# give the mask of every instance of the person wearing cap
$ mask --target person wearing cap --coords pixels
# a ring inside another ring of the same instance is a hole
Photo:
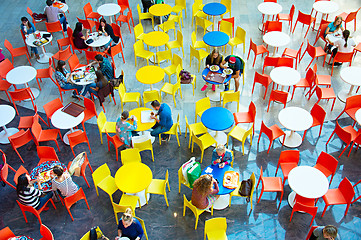
[[[130,148],[131,147],[132,139],[132,131],[135,131],[137,128],[137,120],[135,116],[131,116],[129,119],[129,112],[124,110],[118,119],[116,125],[116,133],[121,142],[123,142],[127,148]],[[132,122],[132,124],[128,122],[128,121]]]
[[[228,148],[227,150],[223,144],[219,144],[213,151],[212,158],[212,165],[216,165],[219,164],[219,168],[223,168],[226,164],[231,164],[233,157],[232,153]]]
[[[228,64],[228,68],[232,69],[233,71],[232,76],[231,76],[235,81],[235,92],[237,92],[239,88],[239,80],[240,76],[243,72],[243,68],[244,68],[243,64],[243,60],[240,57],[232,55],[229,55],[223,60],[221,64],[220,63],[221,68],[227,68],[227,65],[225,64]],[[225,91],[228,91],[229,89],[229,81],[226,85],[225,83]]]

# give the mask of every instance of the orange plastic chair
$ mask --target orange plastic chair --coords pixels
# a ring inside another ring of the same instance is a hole
[[[24,161],[17,149],[23,146],[33,140],[35,143],[35,141],[29,129],[25,130],[27,131],[21,130],[8,138],[12,147],[19,157],[24,164]]]
[[[116,153],[116,161],[118,161],[118,150],[120,146],[124,145],[124,143],[120,141],[119,137],[117,135],[111,136],[109,135],[107,131],[105,131],[106,133],[108,144],[108,151],[110,151],[110,143],[112,143],[114,145]]]
[[[91,51],[85,50],[84,53],[85,51],[86,61],[87,59],[87,64],[91,63],[90,62],[90,60],[95,61],[95,56],[99,54],[103,56],[104,58],[106,55],[106,54],[102,52],[95,51]]]
[[[71,42],[70,37],[71,37],[73,36],[68,37],[70,36],[60,39],[57,40],[58,48],[60,50],[62,50],[62,48],[67,46],[71,46]]]
[[[83,24],[83,28],[86,29],[90,30],[90,32],[93,32],[93,27],[96,26],[95,22],[92,20],[84,19],[86,20],[81,19],[77,17],[78,22],[82,23]],[[96,28],[96,32],[97,30],[99,28]]]
[[[63,108],[63,105],[60,99],[58,98],[55,99],[49,102],[44,105],[43,104],[43,108],[47,117],[48,125],[49,127],[50,125],[50,120],[52,116],[58,109]]]
[[[2,153],[2,155],[3,165],[7,165],[12,171],[16,172],[16,170],[8,164],[7,163],[6,159],[6,155],[0,148],[0,153]]]
[[[282,23],[278,21],[266,21],[263,26],[263,34],[268,33],[266,32],[279,31],[281,32],[282,30]]]
[[[52,78],[53,70],[51,66],[52,60],[53,59],[49,58],[49,64],[48,68],[42,69],[37,69],[36,72],[37,70],[36,78],[39,88],[41,91],[41,87],[39,81],[39,79],[42,83],[42,79],[47,78]]]
[[[16,237],[14,233],[11,231],[9,227],[6,227],[0,230],[0,240],[8,240],[9,238]]]
[[[47,122],[45,122],[43,118],[42,119],[38,113],[37,107],[36,104],[34,108],[35,114],[32,116],[20,116],[19,124],[18,125],[18,130],[23,129],[25,130],[31,128],[33,121],[33,117],[36,116],[45,124],[48,125]]]
[[[111,52],[112,53],[108,54],[112,59],[113,62],[115,62],[114,57],[118,55],[120,53],[122,54],[123,62],[124,64],[125,62],[125,60],[123,50],[121,44],[118,44],[114,46],[111,48]]]
[[[333,75],[334,63],[337,62],[344,63],[348,62],[350,67],[353,59],[354,53],[355,52],[345,53],[338,51],[335,56],[332,65],[331,76]],[[329,64],[331,60],[331,58],[330,57]]]
[[[361,133],[360,135],[361,129],[359,132],[358,130],[357,136],[354,140],[352,144],[351,145],[348,156],[350,156],[351,151],[354,145],[356,145],[356,150],[358,149],[360,144],[361,144]]]
[[[86,168],[88,165],[92,174],[93,172],[93,170],[90,164],[89,160],[87,156],[87,154],[85,151],[85,158],[83,164],[82,164],[80,173],[81,175],[84,179],[88,187],[90,188],[90,186],[88,182],[85,174]],[[72,163],[72,162],[71,160],[68,164],[68,169],[69,169]]]
[[[285,108],[287,103],[288,93],[283,91],[273,90],[271,92],[269,101],[267,111],[268,113],[271,101],[276,101],[284,104],[284,108]]]
[[[276,177],[278,170],[280,166],[284,177],[283,179],[283,183],[282,184],[284,188],[285,181],[288,179],[289,172],[294,168],[297,167],[299,162],[300,154],[299,150],[286,150],[281,152],[278,162],[275,175]]]
[[[54,149],[54,148],[47,146],[37,146],[37,154],[40,160],[37,165],[39,165],[43,163],[43,162],[50,161],[55,161],[60,162],[58,157]]]
[[[95,103],[91,100],[87,98],[84,98],[84,108],[85,106],[84,114],[84,118],[82,122],[83,129],[85,132],[85,127],[84,123],[89,120],[93,118],[94,116],[98,117],[97,111],[96,110]]]
[[[56,53],[52,56],[53,63],[54,65],[54,69],[55,67],[55,60],[56,60],[60,61],[58,60],[67,61],[72,55],[72,53],[70,47],[69,45],[65,50],[61,50],[61,49]],[[49,68],[51,65],[52,64],[49,64]]]
[[[283,67],[281,66],[293,68],[293,59],[285,57],[281,57],[278,59],[277,66],[278,67]]]
[[[73,153],[74,157],[76,156],[74,151],[74,147],[79,144],[82,143],[87,143],[90,151],[90,153],[92,153],[89,141],[87,136],[86,133],[80,130],[75,132],[68,134],[69,144]]]
[[[131,34],[130,20],[132,20],[133,28],[135,27],[134,22],[131,10],[130,9],[127,13],[127,15],[120,14],[116,20],[116,22],[119,22],[120,27],[122,22],[126,22],[128,24],[128,28],[129,28]]]
[[[8,170],[10,166],[9,165],[5,163],[0,171],[0,174],[2,181],[11,187],[16,190],[16,187],[9,182],[7,180],[8,174]],[[15,173],[15,170],[14,171]]]
[[[301,62],[300,61],[300,59],[302,48],[304,43],[302,42],[300,46],[299,50],[289,49],[291,48],[285,48],[284,53],[283,51],[282,57],[286,56],[291,58],[294,59],[295,59],[295,69],[297,69],[297,63]]]
[[[14,69],[14,67],[12,63],[11,63],[9,59],[5,58],[7,59],[5,59],[1,62],[0,63],[0,77],[4,80],[6,80],[6,76],[9,71],[13,69]]]
[[[64,201],[65,206],[72,220],[73,221],[74,221],[73,217],[70,210],[71,206],[80,200],[84,199],[86,204],[88,208],[89,211],[90,209],[88,202],[84,193],[82,189],[83,188],[79,188],[79,190],[74,194],[63,199]]]
[[[130,12],[131,10],[128,0],[117,0],[118,5],[121,7],[120,13],[123,14],[123,13],[127,8]]]
[[[310,112],[313,119],[313,122],[311,127],[310,128],[317,126],[320,126],[319,136],[321,136],[322,129],[324,121],[326,116],[326,112],[320,105],[316,104],[312,107],[312,108]],[[307,130],[305,130],[303,136],[303,141],[306,135]]]
[[[309,14],[305,14],[300,11],[298,11],[298,16],[293,30],[292,33],[294,33],[296,27],[298,22],[302,23],[304,25],[308,25],[307,31],[306,32],[304,37],[305,39],[307,35],[309,30],[312,23],[315,24],[316,18],[313,17]]]
[[[348,14],[344,12],[337,16],[341,16],[343,20],[345,23],[345,28],[346,30],[346,25],[347,23],[353,21],[354,19],[354,31],[356,31],[356,18],[357,14],[361,8],[361,6],[359,9],[354,12],[351,12]]]
[[[33,124],[31,130],[34,137],[34,141],[37,146],[39,146],[39,142],[50,141],[54,141],[59,151],[60,151],[60,149],[57,140],[58,135],[60,136],[61,140],[63,140],[59,129],[51,129],[43,130],[40,125],[37,117],[34,117]]]
[[[84,14],[86,19],[90,18],[93,19],[100,20],[98,19],[102,16],[99,13],[95,12],[94,13],[91,5],[89,1],[83,8]]]
[[[355,198],[356,199],[352,201],[351,204],[352,204],[359,200],[360,198],[361,200],[361,194],[359,197]],[[360,180],[355,184],[353,186],[354,188],[359,184],[361,183],[361,180]]]
[[[331,186],[331,183],[336,172],[337,168],[338,162],[334,157],[327,153],[323,151],[322,151],[318,158],[315,166],[313,167],[319,170],[327,177],[331,176],[330,182],[329,183]]]
[[[288,21],[289,24],[290,34],[292,30],[292,26],[293,18],[295,10],[295,6],[293,5],[292,4],[289,14],[285,14],[281,13],[277,14],[276,20],[277,19],[279,21]]]
[[[269,67],[269,66],[273,67],[277,67],[278,63],[279,57],[271,57],[267,56],[264,58],[263,71],[262,69],[262,74],[264,74],[264,71],[265,67]]]
[[[27,13],[29,14],[33,21],[32,21],[35,27],[36,27],[36,23],[38,23],[46,21],[46,19],[36,20],[34,19],[32,10],[28,7],[27,8]]]
[[[347,204],[347,205],[344,216],[346,216],[350,205],[355,194],[354,188],[353,187],[350,181],[349,181],[346,176],[340,183],[337,189],[329,189],[326,194],[322,197],[325,203],[325,207],[321,217],[323,217],[326,211],[328,206],[332,205],[336,205]]]
[[[81,52],[86,50],[90,48],[89,47],[85,49],[79,49],[74,45],[73,36],[73,31],[68,25],[67,30],[67,34],[69,38],[72,48],[73,54],[75,54],[75,50],[79,51],[81,54]]]
[[[281,192],[280,200],[278,208],[278,210],[281,204],[284,191],[283,188],[282,182],[282,178],[280,177],[263,177],[263,170],[261,165],[260,170],[260,177],[258,182],[256,188],[258,188],[260,182],[262,182],[262,187],[260,195],[258,199],[257,203],[259,203],[262,196],[264,192]]]
[[[268,90],[268,86],[272,83],[271,77],[265,74],[261,74],[256,71],[255,70],[254,84],[253,82],[252,93],[253,95],[255,84],[258,83],[259,83],[265,87],[264,100],[265,98]]]
[[[326,143],[326,147],[330,141],[333,135],[336,134],[342,141],[346,143],[346,147],[343,148],[343,150],[338,157],[339,159],[342,154],[343,154],[350,144],[354,141],[358,134],[354,128],[350,125],[342,128],[339,124],[337,120],[335,128],[330,137]]]
[[[54,240],[54,239],[53,235],[51,231],[48,227],[43,224],[41,224],[40,229],[40,233],[42,236],[43,237],[39,240]]]
[[[316,34],[315,43],[314,43],[315,45],[320,38],[325,42],[325,49],[327,45],[327,42],[324,36],[324,34],[328,26],[331,22],[327,21],[323,19],[321,19],[321,22],[318,30]]]
[[[254,67],[254,66],[256,59],[257,55],[262,54],[262,57],[264,53],[267,53],[267,57],[269,53],[269,52],[265,46],[264,45],[260,45],[258,46],[254,43],[252,41],[252,37],[250,40],[250,47],[247,59],[248,60],[250,55],[251,49],[254,52],[255,56],[252,67]]]
[[[4,41],[4,45],[6,49],[10,52],[12,59],[12,64],[14,64],[14,57],[23,56],[21,55],[26,55],[27,58],[30,65],[32,65],[30,61],[30,59],[28,53],[27,47],[23,46],[24,47],[15,48],[14,49],[12,45],[6,38]]]
[[[56,205],[55,207],[53,200],[50,198],[44,205],[43,207],[38,210],[37,211],[34,207],[28,206],[27,206],[21,203],[17,200],[16,201],[20,208],[22,212],[26,223],[28,223],[28,221],[25,212],[29,212],[34,214],[38,219],[40,224],[42,224],[41,217],[40,218],[40,213],[42,212],[49,202],[53,205],[54,209],[56,209]]]
[[[321,75],[317,74],[317,65],[316,63],[313,67],[313,70],[316,75],[314,76],[316,76],[315,81],[316,85],[321,86],[331,87],[331,75]]]
[[[313,92],[312,91],[315,85],[315,78],[316,76],[312,68],[309,68],[306,73],[306,74],[305,78],[301,78],[300,81],[293,86],[292,98],[292,100],[296,89],[297,88],[305,88],[303,89],[309,88],[309,90],[305,95],[306,97],[308,93],[309,94],[309,98],[307,99],[310,99]]]
[[[319,57],[324,56],[323,66],[324,66],[326,58],[326,52],[319,46],[320,47],[315,47],[310,44],[308,38],[307,40],[307,46],[305,51],[301,57],[300,59],[301,61],[305,54],[307,52],[312,59],[309,64],[306,68],[305,70],[307,70],[310,66],[314,59]]]
[[[65,37],[65,36],[62,25],[61,25],[60,21],[57,21],[55,22],[50,23],[46,22],[45,23],[46,26],[47,32],[52,33],[58,32],[62,32],[64,39]]]
[[[73,54],[68,60],[70,71],[72,72],[76,69],[82,67],[87,65],[81,64],[80,65],[79,60],[76,54]]]
[[[124,48],[124,44],[121,32],[121,30],[120,26],[115,23],[112,23],[111,26],[113,30],[115,36],[119,37]]]
[[[30,57],[28,46],[27,48],[26,40],[26,37],[22,30],[20,28],[19,30],[20,32],[25,46],[26,48],[27,53]]]
[[[25,167],[21,165],[17,171],[16,172],[14,176],[14,181],[17,186],[18,181],[18,177],[23,174],[24,174],[24,173],[29,175],[29,173]]]
[[[255,120],[256,112],[256,108],[255,104],[251,101],[250,105],[249,103],[248,111],[246,112],[239,112],[233,113],[235,124],[236,125],[240,123],[250,123],[254,124],[251,126],[254,126]],[[253,136],[254,134],[254,127],[253,128]]]
[[[326,99],[328,100],[333,99],[333,103],[331,108],[331,112],[333,110],[336,99],[336,96],[334,92],[333,88],[321,88],[317,86],[316,87],[316,94],[318,98],[317,105],[322,99]]]
[[[299,211],[309,213],[312,217],[311,224],[310,222],[310,227],[311,227],[313,222],[315,218],[317,213],[317,209],[319,209],[315,206],[311,206],[305,205],[297,201],[293,207],[290,219],[290,223],[291,222],[293,215],[294,212]]]
[[[260,138],[263,132],[269,139],[270,140],[270,144],[267,153],[268,154],[272,145],[273,141],[278,138],[282,136],[285,136],[285,134],[279,126],[277,125],[276,124],[270,127],[267,127],[264,123],[262,120],[261,127],[259,135],[258,144],[260,140]],[[284,144],[284,140],[283,138],[282,145],[283,146]]]
[[[25,88],[19,89],[13,91],[9,91],[10,96],[12,100],[12,102],[17,113],[19,116],[19,113],[15,103],[15,101],[31,100],[33,106],[35,111],[35,107],[34,100],[33,102],[34,97],[29,87]]]

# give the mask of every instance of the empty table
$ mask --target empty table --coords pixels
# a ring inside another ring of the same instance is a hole
[[[269,16],[271,15],[275,15],[281,12],[282,11],[282,7],[280,4],[273,2],[263,2],[259,4],[257,8],[259,12],[260,12],[265,15],[267,15],[267,21],[269,20]],[[261,30],[262,32],[263,27],[263,23],[259,25],[259,30]]]
[[[273,31],[265,34],[264,33],[263,39],[265,43],[273,47],[274,47],[273,55],[274,57],[276,53],[276,49],[279,47],[282,47],[290,43],[290,38],[288,34],[281,32],[277,31]]]
[[[212,81],[207,79],[206,77],[210,70],[208,69],[210,68],[205,68],[202,73],[202,78],[207,82],[215,85],[215,89],[214,91],[211,89],[207,91],[206,96],[210,98],[211,101],[219,102],[220,100],[220,95],[221,91],[218,86],[222,84],[218,82],[214,82]],[[228,75],[223,83],[224,84],[230,81],[231,77],[231,75]],[[222,73],[222,69],[221,68],[216,72],[221,73]]]
[[[229,41],[229,37],[226,33],[219,31],[213,31],[206,33],[203,37],[203,41],[208,45],[214,47],[220,47],[226,45]]]
[[[361,125],[361,109],[357,110],[355,114],[355,118],[357,122],[357,123]]]
[[[37,74],[37,72],[35,68],[31,66],[19,66],[9,71],[6,76],[6,79],[9,83],[14,84],[25,84],[26,87],[29,87],[28,82],[29,82],[35,78]],[[35,98],[40,95],[39,94],[39,90],[35,88],[30,88],[33,94],[34,98]]]
[[[150,90],[153,90],[152,84],[154,84],[160,82],[163,78],[164,80],[165,73],[163,69],[161,67],[157,66],[145,66],[141,68],[136,72],[136,79],[140,82],[144,84],[150,84]]]
[[[162,24],[162,17],[171,13],[172,9],[172,7],[170,5],[166,4],[153,4],[149,9],[149,13],[150,13],[154,16],[160,17],[160,24]],[[156,29],[156,26],[153,28]]]
[[[111,23],[112,23],[112,19],[111,16],[118,14],[120,12],[121,8],[118,4],[112,3],[106,3],[108,4],[104,4],[99,7],[98,7],[97,11],[100,15],[105,16],[109,16],[110,22]]]
[[[212,31],[214,30],[215,20],[215,16],[218,16],[224,14],[227,10],[226,6],[220,3],[212,2],[214,3],[209,3],[205,5],[204,4],[203,11],[204,13],[213,17],[213,20]]]
[[[353,93],[352,93],[355,86],[361,86],[361,78],[360,80],[361,72],[361,67],[351,66],[349,67],[348,67],[341,69],[340,73],[340,77],[344,82],[349,84],[351,85],[349,90],[343,90],[338,93],[338,98],[341,100],[339,101],[346,102],[347,98],[353,95]]]
[[[318,1],[313,4],[313,9],[314,9],[318,12],[322,13],[322,18],[320,19],[324,19],[325,16],[329,14],[331,14],[337,11],[338,11],[339,7],[338,3],[337,3],[333,1]]]
[[[290,188],[294,191],[289,194],[288,199],[289,204],[292,208],[295,203],[295,199],[296,193],[304,198],[315,199],[322,197],[328,191],[329,185],[328,181],[325,175],[319,170],[313,167],[309,166],[299,166],[292,169],[289,173],[288,177],[288,181]]]
[[[49,63],[49,59],[54,55],[52,53],[46,52],[44,46],[50,43],[51,42],[53,37],[52,36],[50,33],[43,31],[40,32],[42,38],[39,40],[44,39],[43,36],[45,34],[50,34],[50,35],[45,42],[40,44],[41,45],[36,45],[33,43],[37,41],[37,40],[34,35],[34,34],[28,34],[25,40],[26,44],[32,47],[40,47],[42,51],[42,54],[39,55],[40,58],[36,60],[40,63],[45,64]]]
[[[8,105],[0,105],[0,127],[1,125],[3,129],[0,133],[0,143],[3,144],[7,144],[9,143],[9,139],[7,138],[20,131],[16,128],[6,128],[6,125],[12,121],[14,119],[15,115],[15,110],[12,106]]]
[[[169,40],[169,36],[167,33],[159,31],[153,31],[155,32],[151,32],[144,35],[143,40],[146,45],[155,47],[156,48],[156,52],[157,54],[158,48],[158,47],[166,44]],[[157,60],[155,59],[156,55],[156,53],[153,57],[154,58],[153,61],[150,59],[151,62],[156,63]]]
[[[284,145],[288,147],[294,148],[300,146],[302,142],[302,137],[294,131],[304,131],[308,129],[312,126],[313,120],[312,116],[309,112],[302,108],[296,107],[289,107],[282,109],[279,113],[278,118],[281,125],[288,129],[292,131],[285,131],[286,135],[284,141]],[[284,136],[281,136],[280,139],[281,143],[282,143]]]
[[[285,90],[284,89],[284,86],[292,86],[296,84],[300,81],[301,77],[299,72],[296,70],[292,68],[288,67],[276,67],[270,72],[270,76],[273,82],[277,83],[277,84],[281,85],[281,91]],[[287,101],[288,103],[291,99],[291,94],[288,93],[288,97]]]

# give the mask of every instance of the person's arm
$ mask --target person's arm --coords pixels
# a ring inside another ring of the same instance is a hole
[[[220,163],[220,159],[216,151],[214,150],[212,154],[212,165],[217,165],[215,164]]]
[[[325,33],[325,34],[329,34],[333,32],[330,32],[330,29],[331,28],[327,27]]]
[[[212,178],[213,184],[213,189],[211,193],[212,194],[217,194],[219,191],[219,187],[217,182],[216,179]]]
[[[135,131],[137,128],[137,121],[135,116],[134,115],[133,124],[128,123],[127,126],[128,124],[128,130],[131,131]]]
[[[137,219],[136,221],[136,227],[137,235],[136,240],[140,240],[142,237],[144,233],[143,229],[139,221]]]
[[[34,24],[30,22],[29,22],[33,33],[36,32],[36,29]]]
[[[225,66],[226,62],[225,60],[224,60],[220,63],[220,67],[223,68],[228,68]]]
[[[240,75],[239,76],[240,70],[236,71],[232,76],[234,78],[238,78]]]
[[[122,232],[119,228],[118,230],[118,236],[121,237],[122,233]]]
[[[122,219],[119,219],[118,230],[118,236],[121,237],[122,235],[122,229],[121,231],[123,224],[122,223]]]
[[[206,67],[209,67],[211,63],[211,55],[208,55],[206,59]]]

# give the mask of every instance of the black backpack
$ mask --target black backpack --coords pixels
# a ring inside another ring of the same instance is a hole
[[[252,188],[252,184],[253,184],[251,179],[246,179],[248,180],[243,180],[241,183],[241,185],[239,189],[239,194],[244,197],[246,197],[247,204],[250,200],[250,197]]]

